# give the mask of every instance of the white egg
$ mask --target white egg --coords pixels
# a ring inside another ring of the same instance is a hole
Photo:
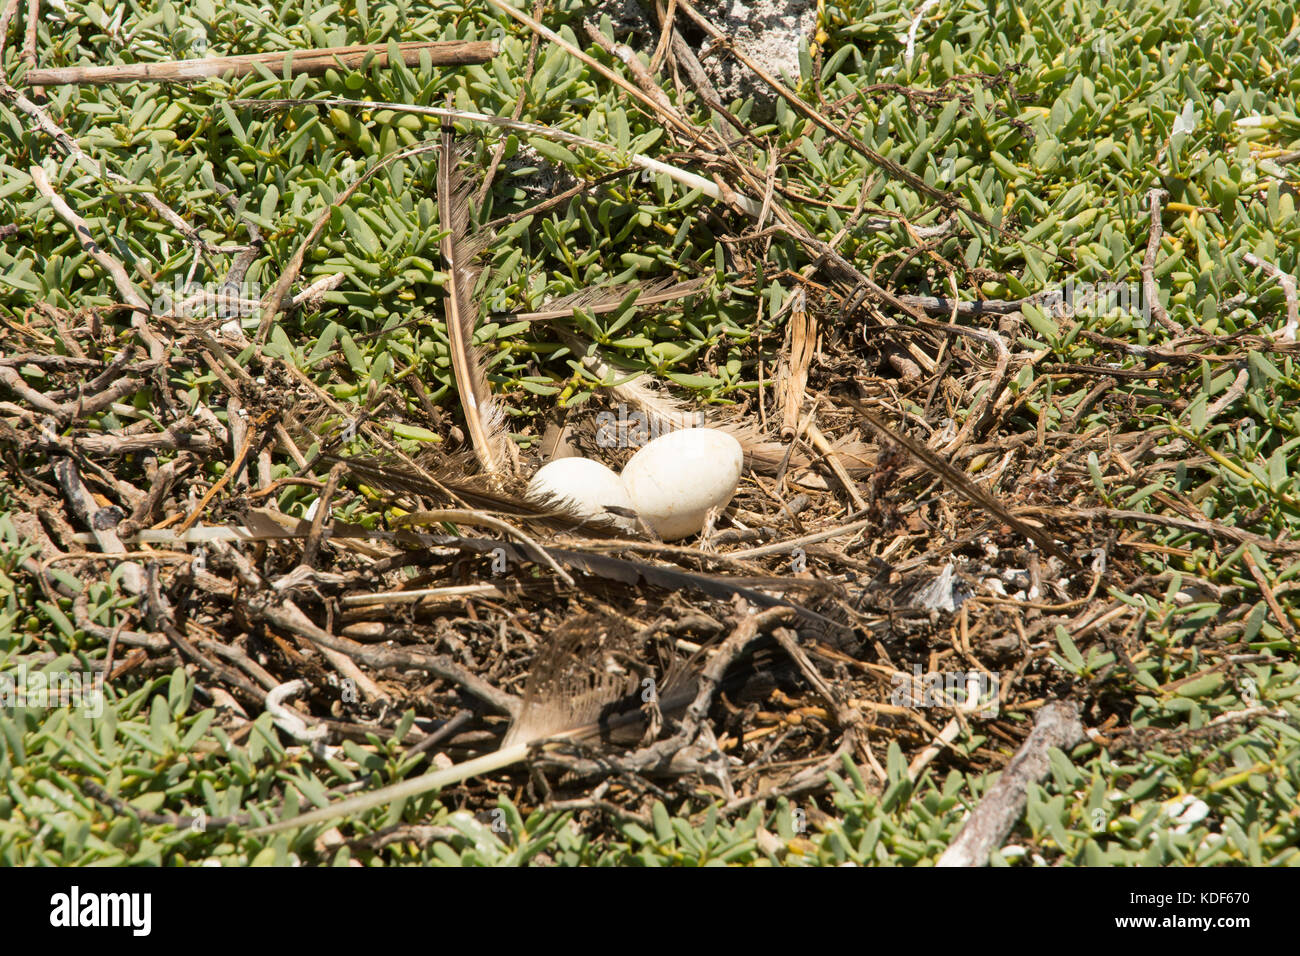
[[[637,528],[634,520],[606,510],[608,505],[632,512],[634,508],[627,491],[617,474],[601,463],[580,457],[567,457],[554,460],[537,471],[527,486],[526,495],[530,499],[543,504],[550,496],[559,499],[578,514],[584,517],[608,520],[618,527],[629,532]]]
[[[635,454],[623,469],[622,480],[636,512],[663,540],[675,540],[695,534],[702,530],[709,509],[726,507],[735,493],[743,467],[744,455],[740,444],[730,434],[716,429],[696,428],[671,432],[648,443]]]

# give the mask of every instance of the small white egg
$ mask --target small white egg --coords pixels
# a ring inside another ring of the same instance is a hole
[[[637,528],[634,520],[606,510],[608,505],[632,512],[634,508],[628,493],[618,475],[601,463],[581,457],[565,457],[550,462],[537,471],[527,486],[526,497],[543,504],[552,496],[583,517],[598,519],[604,518],[623,530],[631,532]]]
[[[677,540],[700,532],[710,509],[726,507],[735,493],[743,467],[744,455],[739,442],[728,433],[716,429],[694,428],[668,433],[648,443],[635,454],[623,469],[622,480],[636,512],[665,541]]]

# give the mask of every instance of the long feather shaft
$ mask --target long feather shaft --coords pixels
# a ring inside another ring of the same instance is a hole
[[[325,823],[364,812],[373,808],[448,787],[480,775],[500,770],[526,759],[530,749],[542,741],[554,741],[587,737],[600,731],[600,722],[586,722],[579,726],[506,745],[495,751],[440,770],[430,772],[285,819],[251,830],[253,835],[258,836]],[[670,698],[661,699],[661,707],[666,711],[675,711],[689,703],[695,696],[695,685],[677,687]]]
[[[548,140],[576,145],[615,155],[620,152],[617,147],[561,130],[483,113],[445,108],[334,97],[335,98],[258,101],[238,101],[242,105],[263,109],[298,105],[329,106],[348,106],[359,109],[389,110],[485,124],[538,136]],[[641,154],[632,154],[629,158],[630,164],[651,172],[661,173],[690,188],[699,188],[704,195],[721,202],[724,198],[723,190],[715,183],[696,174]],[[756,217],[762,212],[762,204],[732,189],[729,196],[748,214]]]
[[[432,772],[334,803],[297,816],[275,822],[252,830],[252,836],[262,836],[286,830],[324,823],[363,812],[372,808],[419,795],[464,781],[478,775],[492,772],[524,760],[531,744],[521,743],[472,759],[441,770]]]

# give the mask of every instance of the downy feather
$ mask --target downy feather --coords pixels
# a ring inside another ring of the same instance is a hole
[[[532,746],[546,739],[589,740],[612,739],[617,728],[624,743],[634,742],[640,734],[626,732],[645,723],[640,708],[640,676],[623,668],[620,661],[635,657],[634,635],[618,622],[588,614],[563,624],[536,656],[527,681],[524,699],[498,751],[255,829],[253,834],[262,835],[345,817],[401,799],[441,789],[475,776],[499,770],[526,759]],[[693,699],[697,664],[670,666],[662,686],[656,688],[661,711],[679,710]]]

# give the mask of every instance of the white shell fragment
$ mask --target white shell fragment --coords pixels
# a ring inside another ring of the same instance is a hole
[[[706,428],[695,428],[671,432],[648,443],[635,454],[623,469],[622,479],[633,506],[641,518],[665,541],[677,540],[697,533],[702,529],[709,509],[726,507],[735,493],[743,467],[743,450],[735,438],[723,431]]]
[[[622,530],[630,532],[636,530],[635,520],[606,510],[610,506],[632,511],[634,507],[622,482],[617,474],[601,463],[581,457],[567,457],[554,460],[537,471],[527,486],[526,494],[529,499],[544,504],[550,497],[554,497],[585,518],[606,519]]]

